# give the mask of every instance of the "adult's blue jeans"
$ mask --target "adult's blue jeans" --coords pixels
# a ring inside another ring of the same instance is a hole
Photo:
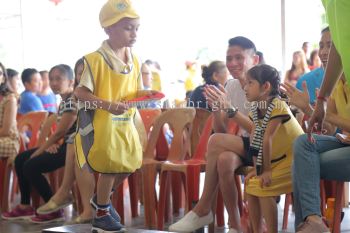
[[[293,183],[294,206],[295,210],[295,227],[302,223],[307,216],[312,215],[317,215],[321,216],[320,203],[320,179],[343,181],[350,181],[350,145],[341,143],[335,136],[313,135],[315,143],[309,142],[306,134],[297,138],[294,143]]]

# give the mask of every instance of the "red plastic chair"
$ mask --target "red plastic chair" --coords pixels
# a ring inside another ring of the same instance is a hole
[[[165,208],[166,192],[168,188],[168,172],[179,172],[183,174],[185,179],[186,205],[186,210],[192,210],[192,204],[198,202],[199,198],[199,180],[200,172],[204,170],[206,165],[205,154],[207,150],[207,144],[212,131],[212,122],[213,120],[211,116],[207,121],[201,136],[195,153],[191,159],[187,160],[168,161],[161,165],[161,172],[160,181],[161,181],[159,198],[157,218],[157,226],[158,230],[162,230],[164,223],[164,212]]]
[[[167,159],[168,160],[173,161],[183,159],[189,149],[184,142],[188,138],[190,138],[190,131],[195,114],[195,108],[177,108],[175,109],[170,109],[162,113],[157,119],[154,124],[153,129],[151,132],[144,156],[143,164],[141,169],[142,173],[144,202],[145,218],[145,225],[149,228],[156,227],[156,214],[157,210],[155,184],[156,175],[160,170],[161,164],[165,162],[163,161],[156,160],[155,154],[155,150],[159,135],[162,133],[164,124],[168,123],[174,134]]]
[[[21,132],[24,127],[27,126],[30,128],[28,129],[32,134],[30,140],[27,146],[27,149],[31,149],[37,146],[37,142],[39,137],[40,130],[42,125],[48,116],[48,112],[44,111],[39,111],[35,112],[30,112],[26,114],[21,116],[17,124],[18,130]]]

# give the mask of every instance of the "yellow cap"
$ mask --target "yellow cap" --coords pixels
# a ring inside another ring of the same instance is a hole
[[[130,18],[139,18],[139,16],[134,9],[130,0],[108,0],[101,9],[99,16],[100,23],[103,28],[110,26],[116,23],[122,19],[127,17]]]

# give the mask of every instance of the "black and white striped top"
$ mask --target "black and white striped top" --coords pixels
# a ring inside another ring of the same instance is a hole
[[[64,113],[69,112],[73,112],[77,114],[78,110],[76,101],[72,92],[72,94],[65,99],[61,101],[61,102],[58,109],[57,116],[57,123],[60,121]],[[72,138],[74,137],[76,130],[76,120],[74,123],[67,132],[64,137],[65,142],[70,143],[72,143]]]

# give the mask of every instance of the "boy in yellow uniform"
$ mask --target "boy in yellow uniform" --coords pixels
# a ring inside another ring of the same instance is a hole
[[[139,17],[129,0],[108,0],[100,11],[100,22],[108,38],[97,51],[84,56],[84,69],[79,86],[75,91],[75,95],[79,100],[80,106],[78,122],[79,128],[75,141],[77,155],[80,167],[86,166],[100,175],[97,185],[97,193],[91,200],[91,204],[97,211],[92,223],[92,232],[96,233],[105,232],[124,232],[124,227],[120,222],[120,217],[110,203],[110,194],[114,184],[117,186],[122,183],[125,178],[141,166],[142,162],[142,149],[134,123],[135,108],[129,108],[125,101],[138,97],[142,88],[140,69],[140,63],[131,51],[131,48],[136,41],[137,33],[139,26]]]

